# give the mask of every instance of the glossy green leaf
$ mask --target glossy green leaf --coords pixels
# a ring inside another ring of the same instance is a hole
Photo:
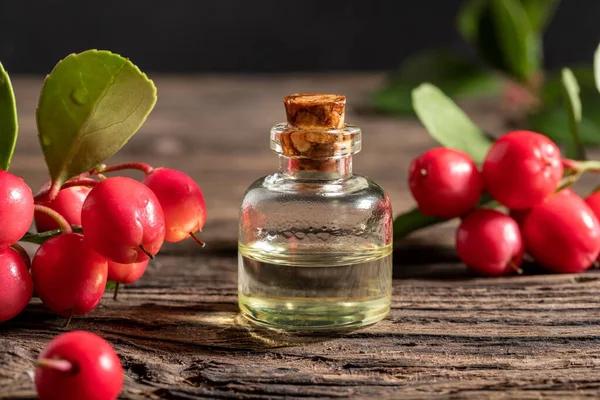
[[[395,241],[407,236],[414,231],[443,222],[448,221],[445,219],[422,215],[417,207],[395,217],[393,224],[393,237]]]
[[[8,170],[16,143],[18,132],[18,124],[16,104],[13,90],[10,79],[0,62],[0,170]]]
[[[520,0],[530,22],[532,29],[536,32],[541,35],[548,25],[553,16],[560,1],[561,0]]]
[[[544,107],[562,106],[563,98],[563,90],[562,71],[553,71],[555,72],[548,73],[540,94]],[[596,99],[600,99],[597,92],[595,84],[594,70],[588,66],[572,66],[570,68],[577,80],[579,84],[583,103],[587,104],[587,103]]]
[[[458,29],[466,40],[475,46],[481,58],[491,66],[520,82],[528,82],[541,67],[541,36],[532,26],[521,0],[469,0],[461,11],[457,20]]]
[[[396,114],[413,114],[411,95],[412,90],[421,83],[425,81],[431,82],[442,89],[446,94],[455,99],[496,94],[500,92],[502,87],[501,80],[497,75],[474,64],[459,55],[443,51],[428,51],[416,55],[407,59],[396,73],[379,89],[371,96],[371,106],[377,111]]]
[[[477,127],[457,105],[439,89],[433,85],[426,83],[416,88],[413,92],[413,107],[421,122],[435,140],[443,146],[461,150],[470,155],[477,164],[482,162],[492,142],[479,127]]]
[[[416,207],[404,213],[399,215],[394,219],[393,226],[393,237],[395,241],[407,236],[411,233],[420,229],[424,228],[444,222],[449,221],[450,220],[437,217],[427,216],[423,215]],[[495,201],[486,193],[483,194],[478,204],[478,208],[495,208],[499,206],[499,203]]]
[[[528,128],[536,132],[542,133],[557,143],[565,145],[570,141],[570,123],[568,114],[564,108],[555,108],[555,109],[539,112],[529,117],[529,124]],[[580,138],[583,145],[587,146],[600,144],[600,126],[592,119],[583,116],[579,128]]]
[[[594,54],[594,74],[596,87],[599,92],[600,92],[600,44]]]
[[[504,58],[509,69],[505,71],[522,82],[527,82],[531,77],[540,67],[540,58],[541,52],[539,39],[533,29],[526,13],[520,1],[516,0],[492,0],[492,8],[499,41],[498,46],[501,50]]]
[[[475,44],[479,42],[479,32],[480,20],[482,17],[484,12],[488,12],[489,0],[466,0],[458,14],[456,24],[457,22],[457,28],[459,32],[467,42]]]
[[[565,109],[564,90],[561,70],[556,73],[549,74],[541,91],[542,108],[529,116],[529,129],[545,134],[557,143],[567,146],[571,141],[571,134],[569,118]],[[577,67],[571,69],[578,83],[580,90],[579,96],[583,105],[582,114],[579,130],[581,142],[585,145],[595,145],[600,144],[600,114],[596,111],[600,109],[600,98],[596,85],[593,68],[588,67]]]
[[[107,51],[90,50],[79,54],[72,54],[59,62],[44,83],[39,102],[37,113],[37,122],[39,139],[54,186],[58,186],[70,178],[94,167],[116,153],[140,127],[156,103],[156,88],[151,80],[127,59]]]
[[[580,137],[580,125],[582,118],[582,108],[580,96],[580,89],[576,77],[570,69],[564,68],[562,71],[562,79],[566,109],[569,120],[570,133],[571,133],[570,141],[567,142],[567,149],[566,153],[568,158],[585,159],[585,153],[581,138]]]

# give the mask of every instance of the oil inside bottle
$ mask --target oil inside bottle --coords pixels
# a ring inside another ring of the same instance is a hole
[[[386,316],[390,309],[392,274],[392,246],[319,250],[311,251],[299,251],[289,248],[272,248],[259,241],[249,245],[239,244],[239,305],[242,311],[247,317],[260,324],[291,330],[321,330],[359,327],[377,322]]]

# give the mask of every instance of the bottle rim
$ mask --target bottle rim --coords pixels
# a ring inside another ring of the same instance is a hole
[[[345,124],[343,128],[335,129],[319,129],[303,128],[292,126],[285,122],[274,125],[271,129],[270,134],[270,146],[271,150],[278,154],[292,158],[308,158],[317,159],[346,157],[357,153],[361,150],[362,144],[362,132],[360,128],[354,125],[349,124]]]

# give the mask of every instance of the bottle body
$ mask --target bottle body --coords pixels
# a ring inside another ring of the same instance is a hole
[[[392,259],[392,212],[389,198],[380,186],[365,177],[350,174],[332,179],[299,179],[280,172],[257,181],[249,187],[242,202],[239,233],[239,305],[242,313],[253,321],[269,326],[291,330],[327,330],[357,327],[374,323],[388,315],[391,301]]]

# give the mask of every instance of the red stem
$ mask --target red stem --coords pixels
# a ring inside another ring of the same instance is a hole
[[[75,372],[76,369],[74,364],[69,361],[61,359],[43,358],[39,358],[35,363],[36,367],[51,369],[57,371],[66,373],[70,373]]]
[[[92,179],[88,179],[85,177],[91,175],[88,173],[78,175],[78,176],[66,182],[61,186],[59,187],[53,183],[49,189],[41,191],[34,196],[34,201],[37,203],[49,201],[53,200],[57,196],[59,191],[66,188],[80,186],[92,187],[96,185],[98,181]]]
[[[106,167],[108,166],[101,166],[94,171],[97,173],[103,173],[119,171],[126,170],[138,170],[142,172],[147,176],[153,169],[153,167],[147,164],[139,162],[130,162],[132,163],[127,163]]]
[[[578,161],[564,158],[563,157],[562,162],[563,168],[566,168],[571,169],[576,171],[580,169],[580,166]]]
[[[13,244],[9,246],[19,253],[20,257],[21,257],[29,270],[31,267],[31,261],[29,255],[21,245],[17,243],[13,243]]]
[[[564,168],[570,169],[576,172],[576,173],[591,172],[597,173],[600,172],[600,161],[590,160],[584,161],[580,161],[568,159],[562,159],[562,164]]]
[[[89,187],[93,187],[98,184],[98,180],[86,179],[83,179],[79,180],[70,180],[66,182],[62,185],[61,189],[64,189],[72,187],[82,187],[80,186]]]
[[[66,219],[59,213],[52,209],[43,205],[35,204],[34,206],[34,210],[42,213],[49,216],[56,222],[63,233],[72,233],[72,229],[70,225]]]

